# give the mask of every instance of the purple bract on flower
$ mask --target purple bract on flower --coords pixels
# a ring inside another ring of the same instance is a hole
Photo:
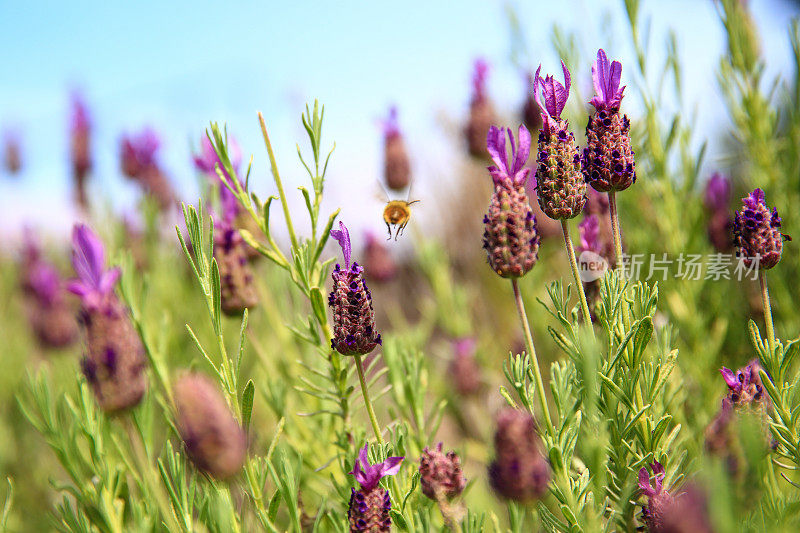
[[[368,456],[368,445],[364,445],[354,463],[353,470],[349,473],[354,476],[360,485],[360,489],[352,488],[348,511],[348,516],[351,532],[378,533],[389,532],[391,528],[391,520],[390,516],[391,504],[389,492],[379,486],[379,482],[382,477],[397,474],[404,457],[389,457],[383,462],[374,465],[370,464]]]
[[[524,187],[530,169],[526,165],[530,152],[531,142],[531,135],[524,125],[520,125],[518,131],[519,147],[515,143],[513,134],[510,128],[499,128],[492,126],[489,131],[487,138],[487,149],[495,165],[487,167],[493,179],[495,186],[503,185],[506,180],[510,180],[514,187]],[[511,159],[509,160],[506,151],[506,133],[511,143]]]
[[[563,61],[561,63],[565,82],[564,86],[551,75],[547,75],[543,80],[540,75],[541,66],[538,67],[534,77],[533,90],[534,97],[536,102],[543,111],[542,114],[543,121],[546,126],[550,124],[551,119],[557,121],[561,119],[561,114],[565,106],[569,95],[569,91],[571,84],[571,78],[570,73]],[[539,98],[543,96],[544,104]]]
[[[735,372],[725,367],[720,368],[720,372],[728,387],[728,393],[727,398],[735,407],[748,406],[769,405],[770,401],[769,396],[765,394],[764,388],[760,375],[761,366],[758,360],[752,360],[745,366],[739,369]]]
[[[598,49],[597,58],[592,67],[592,76],[593,84],[596,94],[590,102],[598,111],[603,110],[610,110],[615,111],[619,109],[625,86],[620,87],[622,64],[618,61],[609,62],[603,49]]]
[[[79,224],[74,227],[72,237],[73,244],[72,263],[78,278],[68,282],[67,289],[80,297],[85,308],[94,308],[100,305],[113,291],[121,272],[118,267],[107,269],[105,261],[105,252],[103,243],[89,227],[83,224]]]
[[[221,171],[226,177],[230,179],[228,174],[215,150],[213,145],[207,135],[204,135],[201,142],[201,153],[193,155],[193,160],[196,168],[200,171],[216,178],[216,166],[218,165]],[[242,159],[242,154],[238,144],[233,136],[228,136],[228,154],[232,166],[237,172]]]

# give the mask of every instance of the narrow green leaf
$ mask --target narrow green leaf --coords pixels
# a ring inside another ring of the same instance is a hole
[[[241,404],[242,420],[243,426],[246,432],[249,428],[254,399],[254,391],[255,387],[251,378],[247,383],[242,394]]]

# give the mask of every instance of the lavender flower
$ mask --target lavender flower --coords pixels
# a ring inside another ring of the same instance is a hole
[[[368,445],[364,445],[355,461],[353,469],[350,473],[361,486],[358,490],[352,488],[348,511],[348,517],[351,533],[361,532],[378,533],[391,531],[391,520],[390,516],[391,504],[389,493],[379,485],[380,479],[386,476],[398,474],[404,457],[389,457],[384,462],[373,465],[369,463],[368,450]]]
[[[216,385],[206,377],[200,374],[187,374],[178,379],[174,386],[174,394],[176,409],[176,421],[178,432],[185,445],[187,454],[198,469],[218,479],[228,478],[240,470],[246,458],[246,434],[234,417]]]
[[[536,424],[531,415],[515,409],[507,408],[498,414],[496,421],[497,428],[494,436],[495,458],[489,467],[490,484],[496,493],[504,498],[520,502],[526,502],[540,498],[546,493],[551,476],[550,467],[542,452],[542,445],[536,431]]]
[[[88,205],[88,201],[85,188],[88,174],[92,167],[90,139],[91,124],[87,108],[82,98],[77,93],[72,95],[72,113],[70,121],[70,146],[73,177],[76,189],[76,200],[79,206],[85,209]]]
[[[385,153],[384,160],[384,174],[386,183],[389,188],[393,190],[401,190],[408,186],[411,178],[410,169],[410,164],[404,141],[399,128],[397,117],[397,110],[394,106],[390,108],[389,116],[383,124],[384,134]]]
[[[329,297],[329,305],[333,313],[334,320],[332,345],[341,355],[364,355],[370,353],[377,345],[381,344],[381,336],[375,331],[374,315],[371,294],[363,278],[363,268],[355,262],[350,265],[351,245],[347,228],[340,222],[340,229],[331,231],[331,236],[338,241],[342,249],[344,260],[344,269],[337,263],[332,274],[333,287]]]
[[[718,172],[716,172],[707,180],[704,192],[704,204],[709,211],[728,211],[729,205],[731,198],[731,184],[729,178]]]
[[[64,288],[61,277],[55,267],[38,257],[34,263],[27,267],[26,278],[29,285],[29,298],[25,300],[28,319],[35,336],[40,345],[45,348],[62,348],[70,345],[77,339],[78,329],[74,310],[64,297]]]
[[[654,476],[654,480],[652,484],[650,478],[647,468],[642,467],[639,472],[639,477],[638,486],[642,494],[647,497],[648,501],[647,505],[643,506],[642,513],[643,520],[647,526],[649,532],[659,532],[664,531],[663,526],[664,518],[673,505],[673,497],[669,492],[663,489],[663,480],[665,476],[665,471],[663,467],[659,462],[656,461],[650,465]]]
[[[223,206],[226,212],[215,220],[214,245],[214,257],[217,262],[220,278],[221,302],[221,309],[227,316],[241,316],[245,309],[252,309],[258,305],[258,295],[256,290],[252,268],[248,262],[247,252],[249,247],[244,241],[239,232],[233,225],[236,209],[234,205]]]
[[[483,384],[481,373],[481,369],[475,356],[476,346],[476,340],[472,337],[464,337],[453,341],[453,358],[450,363],[448,369],[448,373],[451,378],[456,391],[459,395],[468,396],[475,394],[480,390]]]
[[[366,278],[372,280],[379,282],[387,282],[393,279],[397,272],[397,267],[389,249],[385,244],[385,239],[378,239],[373,232],[366,232],[365,237],[364,260],[364,269]]]
[[[733,248],[733,234],[734,220],[729,208],[731,193],[731,184],[729,179],[720,173],[714,173],[706,184],[704,194],[704,204],[709,213],[707,225],[707,235],[713,247],[720,253],[730,252]]]
[[[700,490],[693,486],[689,486],[682,492],[674,496],[668,491],[663,489],[663,480],[665,476],[665,471],[662,465],[656,461],[650,465],[654,476],[652,484],[647,468],[643,467],[639,472],[638,486],[642,495],[648,498],[648,505],[643,505],[642,519],[650,533],[709,533],[713,531],[709,521],[705,495]]]
[[[728,387],[727,399],[736,407],[750,406],[755,407],[766,407],[771,404],[769,396],[765,394],[759,371],[762,368],[758,360],[754,359],[745,366],[734,372],[727,368],[723,367],[719,370]]]
[[[145,127],[140,133],[133,135],[124,135],[121,141],[121,167],[124,175],[140,184],[144,191],[158,201],[163,210],[173,203],[175,197],[171,187],[158,162],[157,153],[160,146],[160,141],[154,130]]]
[[[3,158],[3,163],[6,170],[9,174],[14,175],[20,171],[22,164],[22,153],[20,140],[18,135],[8,130],[4,135]]]
[[[488,63],[482,59],[477,59],[474,64],[474,72],[472,81],[473,89],[472,98],[470,104],[470,116],[464,131],[469,153],[475,158],[484,158],[488,155],[486,149],[485,141],[488,130],[495,121],[495,114],[486,92],[486,83],[489,67]]]
[[[782,252],[784,238],[789,238],[780,233],[781,219],[774,207],[771,212],[765,202],[764,192],[760,189],[755,189],[750,195],[742,199],[744,206],[741,211],[737,212],[734,219],[734,231],[737,254],[749,268],[755,260],[758,268],[766,270],[774,267],[780,260]]]
[[[105,263],[105,252],[102,242],[87,226],[80,224],[73,229],[73,248],[72,263],[78,278],[68,283],[67,289],[79,296],[82,304],[81,317],[86,333],[86,354],[81,362],[82,370],[102,409],[109,413],[131,407],[139,403],[147,387],[147,381],[145,373],[146,360],[144,348],[125,308],[114,293],[114,286],[120,275],[119,268],[107,269]]]
[[[568,97],[570,85],[570,73],[562,61],[565,85],[555,81],[554,76],[547,76],[544,80],[540,76],[541,65],[536,71],[533,90],[536,103],[544,110],[542,114],[543,126],[539,134],[539,149],[536,174],[538,202],[545,215],[556,220],[572,218],[580,213],[586,201],[586,184],[580,170],[580,159],[573,135],[566,120],[560,118]],[[544,105],[540,99],[540,91],[544,97]]]
[[[596,190],[602,192],[625,190],[636,181],[635,163],[629,135],[630,123],[627,116],[619,114],[619,109],[625,87],[620,87],[622,65],[617,61],[609,63],[604,51],[600,49],[592,69],[593,82],[596,94],[590,102],[596,109],[596,114],[589,119],[586,129],[587,145],[583,152],[582,167],[586,181]]]
[[[447,453],[442,453],[443,443],[440,442],[433,450],[426,447],[421,454],[419,468],[421,489],[424,495],[433,500],[438,501],[443,498],[451,499],[461,494],[466,486],[466,480],[463,474],[459,457],[453,450]]]
[[[529,155],[531,140],[529,132],[521,125],[518,132],[519,146],[515,145],[512,130],[491,127],[487,139],[487,149],[496,165],[488,167],[495,187],[488,212],[484,217],[484,226],[483,247],[487,253],[487,259],[492,269],[499,275],[506,278],[517,278],[527,273],[536,263],[538,256],[539,237],[536,228],[536,221],[524,190],[524,185],[530,171],[525,165]],[[511,159],[507,160],[505,139],[506,133],[511,141]]]

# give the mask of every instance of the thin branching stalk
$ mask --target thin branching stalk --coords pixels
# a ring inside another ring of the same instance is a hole
[[[540,405],[541,412],[544,419],[548,434],[555,440],[555,431],[553,427],[545,394],[543,381],[536,353],[528,320],[517,279],[512,278],[511,282],[513,288],[515,300],[517,308],[525,335],[526,346],[533,366],[536,383],[536,390]]]
[[[771,306],[769,294],[766,277],[766,272],[759,272],[759,278],[764,311],[764,315],[767,331],[767,337],[770,354],[770,359],[775,355],[775,337]]]
[[[368,386],[365,378],[362,359],[361,355],[357,354],[354,357],[363,397],[374,433],[379,444],[383,445],[384,443],[380,427],[377,420],[368,391]]]
[[[584,321],[591,330],[591,319],[588,304],[580,277],[574,249],[571,239],[568,224],[566,220],[562,219],[561,221],[562,230],[575,284],[579,297]]]

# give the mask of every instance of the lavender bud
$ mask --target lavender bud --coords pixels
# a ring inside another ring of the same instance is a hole
[[[345,265],[343,269],[337,264],[332,274],[333,287],[329,297],[329,305],[334,317],[332,347],[343,355],[364,355],[370,353],[377,345],[381,344],[381,338],[375,327],[371,294],[363,278],[363,268],[356,263],[350,264],[351,244],[347,228],[340,221],[340,230],[331,230],[331,236],[338,241],[343,251]]]
[[[458,394],[464,396],[469,396],[477,393],[483,385],[480,366],[475,356],[475,352],[476,342],[474,338],[467,337],[458,339],[453,342],[453,358],[450,363],[448,372],[452,379],[453,384]]]
[[[221,309],[227,316],[240,316],[246,308],[251,309],[258,305],[258,297],[254,283],[253,271],[247,260],[247,246],[238,231],[224,218],[218,222],[219,227],[214,236],[214,256],[217,262],[220,278],[221,300]]]
[[[348,517],[351,533],[382,533],[391,531],[391,519],[390,515],[391,505],[390,495],[379,483],[380,479],[385,476],[397,474],[404,457],[389,457],[384,462],[373,465],[369,462],[367,444],[360,451],[355,461],[353,469],[350,473],[354,476],[360,485],[360,489],[352,488],[348,511]]]
[[[384,175],[387,186],[391,189],[397,191],[404,189],[409,185],[411,179],[410,164],[403,137],[400,131],[397,118],[397,111],[396,107],[391,107],[388,119],[383,123],[384,135]]]
[[[470,112],[468,121],[464,131],[469,154],[474,157],[483,159],[487,157],[485,141],[487,132],[495,121],[495,113],[490,101],[486,92],[486,80],[488,73],[488,63],[481,59],[477,59],[474,64],[473,85],[473,92],[470,104]]]
[[[139,403],[147,388],[145,350],[126,310],[113,291],[120,274],[119,268],[106,269],[104,247],[99,238],[85,225],[76,225],[73,231],[73,266],[78,277],[70,282],[66,288],[81,298],[81,315],[86,334],[86,352],[81,364],[83,372],[101,408],[109,413],[132,407]]]
[[[609,62],[604,51],[600,49],[592,69],[593,82],[596,94],[590,102],[596,109],[595,115],[590,117],[586,128],[587,146],[583,151],[582,168],[586,180],[596,190],[602,192],[625,190],[636,181],[635,164],[629,133],[630,123],[627,117],[619,113],[619,109],[625,87],[620,87],[621,65],[618,61]]]
[[[397,267],[389,249],[384,243],[385,241],[376,237],[373,232],[369,232],[365,235],[364,262],[364,269],[367,279],[379,282],[387,282],[393,279],[397,272]]]
[[[3,159],[3,164],[7,172],[11,175],[15,175],[20,171],[22,164],[22,151],[19,136],[9,131],[4,136]]]
[[[530,414],[510,408],[506,408],[498,414],[496,421],[497,427],[494,438],[495,458],[489,467],[490,484],[496,493],[504,498],[520,502],[526,502],[540,498],[546,493],[551,476],[550,467],[542,452],[542,447],[534,419]]]
[[[728,391],[727,398],[735,408],[746,407],[753,407],[757,408],[762,407],[767,408],[771,406],[771,401],[764,388],[759,372],[762,368],[758,360],[754,359],[745,366],[737,370],[736,373],[724,367],[720,371],[728,387]]]
[[[166,209],[175,202],[175,195],[165,175],[159,165],[157,158],[157,152],[160,145],[160,141],[154,130],[145,127],[138,135],[125,135],[121,141],[121,168],[124,175],[138,183],[144,191],[158,201],[161,208]]]
[[[28,320],[40,345],[45,348],[61,348],[71,345],[76,339],[79,332],[74,310],[65,299],[61,277],[52,265],[40,260],[35,264],[31,266],[28,272],[32,297],[27,300]]]
[[[542,110],[543,126],[539,134],[539,152],[537,157],[536,188],[540,207],[547,216],[555,220],[574,218],[581,212],[586,201],[586,183],[580,169],[580,159],[573,135],[569,130],[568,122],[560,118],[568,97],[570,85],[570,74],[562,61],[562,65],[566,87],[549,75],[544,80],[539,75],[541,67],[536,72],[534,82],[534,97]],[[544,96],[544,106],[539,98],[540,86]]]
[[[178,379],[174,386],[174,395],[177,414],[176,419],[178,432],[185,445],[187,454],[198,469],[218,479],[223,479],[234,475],[241,469],[246,457],[246,435],[234,417],[216,385],[203,375],[197,374],[188,374]]]
[[[749,268],[755,259],[758,263],[758,268],[766,270],[774,267],[779,262],[781,257],[784,237],[780,232],[781,220],[775,208],[770,211],[765,202],[764,192],[760,189],[755,189],[751,194],[743,199],[744,207],[734,215],[734,231],[737,254]]]
[[[419,468],[421,489],[424,495],[435,501],[444,498],[451,499],[461,494],[465,487],[466,481],[462,471],[459,457],[453,450],[444,455],[442,451],[443,444],[440,442],[433,451],[426,447],[421,455]]]
[[[86,180],[92,166],[90,141],[91,126],[87,107],[80,96],[76,94],[72,98],[72,114],[70,122],[70,142],[72,170],[75,187],[76,200],[79,206],[85,209],[88,205],[88,200],[86,194]]]
[[[496,165],[488,168],[494,182],[495,188],[488,211],[484,218],[484,226],[483,247],[487,253],[487,259],[492,269],[499,275],[506,278],[516,278],[525,275],[534,265],[538,258],[539,238],[536,227],[536,221],[524,190],[524,185],[530,170],[524,167],[528,158],[531,140],[530,135],[523,125],[519,129],[519,147],[515,146],[512,132],[492,126],[487,137],[487,149]],[[507,160],[505,139],[506,131],[511,141],[511,160]]]

